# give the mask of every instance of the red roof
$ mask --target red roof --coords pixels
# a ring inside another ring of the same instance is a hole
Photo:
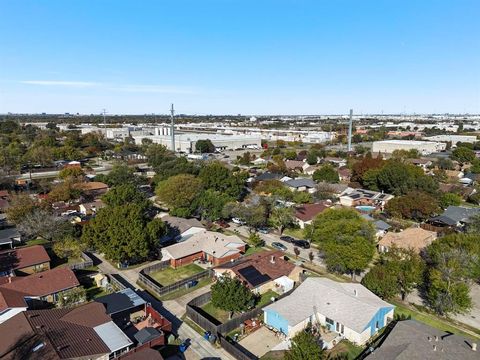
[[[8,191],[6,190],[0,190],[0,197],[8,197],[9,195]]]
[[[17,291],[31,296],[45,296],[76,287],[80,285],[72,270],[67,267],[60,267],[54,269],[34,274],[24,277],[20,277],[11,283],[4,284],[0,286],[0,292],[3,292],[4,289]]]
[[[28,247],[20,248],[12,250],[0,251],[0,270],[7,270],[7,267],[12,270],[20,269],[35,265],[41,264],[50,261],[50,258],[46,251],[44,247],[40,245],[36,245]]]
[[[330,204],[326,202],[320,202],[322,203],[306,204],[297,207],[295,210],[295,217],[305,222],[308,221],[312,220],[315,216],[319,214],[325,210],[330,207]]]

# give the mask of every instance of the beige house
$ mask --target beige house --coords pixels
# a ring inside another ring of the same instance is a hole
[[[410,228],[398,233],[387,233],[378,243],[378,248],[379,252],[387,252],[394,246],[398,248],[407,249],[413,249],[418,253],[433,242],[437,238],[437,234],[435,232],[429,231],[419,228]]]

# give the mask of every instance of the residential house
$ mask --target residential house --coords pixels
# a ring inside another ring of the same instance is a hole
[[[377,220],[373,218],[369,215],[367,214],[361,214],[362,217],[366,220],[370,222],[374,225],[376,232],[376,237],[379,238],[383,237],[391,227],[389,224],[382,220]]]
[[[320,168],[316,165],[308,165],[308,166],[304,168],[303,172],[304,174],[312,176],[315,172],[315,171],[319,169]]]
[[[95,215],[100,209],[106,206],[106,204],[101,200],[99,199],[92,202],[90,202],[84,203],[79,205],[79,212],[84,215],[87,216]]]
[[[464,172],[457,170],[445,170],[445,172],[449,180],[456,181],[458,181],[464,177]]]
[[[423,169],[423,170],[426,174],[428,172],[430,167],[433,165],[433,161],[428,159],[409,159],[409,162],[414,165]]]
[[[290,190],[295,191],[305,191],[309,193],[315,193],[316,191],[316,187],[317,185],[313,180],[305,178],[299,178],[295,179],[291,179],[284,182],[284,183]]]
[[[378,243],[379,252],[387,252],[393,247],[404,249],[412,249],[416,252],[419,253],[425,248],[433,242],[437,237],[437,233],[432,231],[425,230],[421,228],[409,228],[397,233],[391,232],[387,233]]]
[[[141,348],[140,350],[136,351],[132,351],[126,355],[122,356],[121,360],[165,360],[162,356],[159,351],[151,349],[152,348]]]
[[[192,263],[196,260],[200,260],[208,262],[214,267],[238,258],[245,252],[246,247],[246,243],[241,240],[238,236],[234,235],[227,236],[221,233],[208,231],[204,231],[193,234],[189,238],[182,242],[162,248],[162,260],[170,260],[170,264],[174,268]]]
[[[287,292],[293,289],[295,283],[300,281],[300,275],[303,271],[301,268],[286,260],[284,254],[279,251],[264,251],[243,258],[234,263],[227,263],[214,269],[215,275],[219,277],[227,274],[231,277],[240,279],[247,287],[257,294],[262,294],[270,290],[272,290],[280,294]]]
[[[155,309],[134,291],[128,287],[126,289],[100,297],[95,299],[95,301],[104,305],[106,312],[118,326],[135,339],[139,346],[144,346],[148,344],[152,347],[166,344],[166,334],[172,331],[172,323],[158,313]]]
[[[467,227],[470,221],[470,218],[480,213],[480,208],[470,208],[458,206],[449,206],[442,214],[429,219],[429,223],[438,226],[455,228],[459,229],[463,229]]]
[[[346,166],[348,160],[336,157],[325,157],[322,162],[326,162],[331,163],[331,164],[336,166],[337,167],[342,167]]]
[[[349,183],[351,178],[352,173],[350,169],[346,167],[343,167],[338,169],[339,180],[342,182],[347,183]]]
[[[98,197],[106,193],[109,189],[107,184],[100,182],[90,181],[92,182],[87,182],[78,184],[77,186],[85,195],[93,197]]]
[[[479,359],[480,355],[474,341],[450,332],[439,330],[428,325],[414,320],[405,320],[403,321],[398,321],[386,337],[373,352],[366,357],[367,360],[374,360],[378,359],[387,360],[417,359],[422,360],[451,360],[455,359],[470,360]]]
[[[44,247],[40,245],[32,246],[2,251],[0,253],[0,284],[6,281],[2,281],[2,276],[27,275],[36,273],[50,269],[50,258]]]
[[[308,163],[304,162],[305,161],[291,160],[286,160],[285,163],[286,168],[291,171],[302,172],[303,172],[304,168],[306,168],[309,166]]]
[[[167,225],[168,233],[161,241],[163,243],[174,240],[175,241],[180,241],[186,239],[193,234],[205,231],[204,225],[198,220],[194,218],[189,219],[167,215],[160,217],[163,222]]]
[[[0,230],[0,248],[3,247],[7,247],[7,246],[11,248],[15,245],[15,246],[20,244],[22,239],[20,234],[16,228],[17,227],[9,227]]]
[[[311,224],[313,219],[319,214],[331,207],[332,204],[331,201],[323,201],[318,203],[310,204],[305,204],[295,207],[295,219],[302,230],[307,225]]]
[[[388,201],[395,196],[381,192],[372,191],[363,189],[357,189],[347,188],[339,197],[340,204],[344,206],[350,207],[363,206],[372,206],[376,207],[383,208]]]
[[[266,325],[284,334],[290,339],[311,324],[329,329],[321,336],[324,342],[323,347],[331,348],[342,339],[346,339],[357,345],[363,345],[389,322],[393,320],[394,306],[384,301],[360,284],[356,283],[343,283],[320,277],[309,277],[291,294],[269,305],[264,308],[264,321]]]
[[[10,360],[21,358],[32,360],[54,360],[67,359],[84,360],[88,359],[95,360],[107,360],[127,352],[132,347],[133,343],[112,320],[106,313],[103,304],[92,302],[81,306],[73,308],[41,310],[28,310],[16,315],[4,323],[0,325],[0,358]]]
[[[476,187],[468,186],[464,186],[460,184],[454,184],[450,183],[446,184],[444,183],[440,183],[439,186],[439,190],[445,193],[454,193],[458,194],[464,198],[465,199],[475,194],[478,191],[474,188]],[[473,181],[470,177],[466,177],[470,174],[467,174],[465,177]],[[475,175],[477,174],[472,174]]]
[[[256,166],[259,166],[267,164],[268,161],[260,157],[255,159],[251,162],[251,163]]]
[[[80,285],[72,270],[67,267],[60,267],[54,269],[41,272],[22,277],[8,277],[8,282],[0,285],[0,323],[1,323],[29,307],[34,307],[48,303],[56,303],[61,292],[74,288]]]
[[[346,184],[339,183],[335,183],[319,182],[317,188],[320,191],[325,191],[331,193],[334,197],[338,198],[341,195],[348,190],[353,190],[353,188],[351,188]]]
[[[259,182],[261,181],[276,180],[280,180],[283,176],[283,175],[279,173],[275,173],[265,172],[261,174],[257,176],[256,175],[255,181]]]

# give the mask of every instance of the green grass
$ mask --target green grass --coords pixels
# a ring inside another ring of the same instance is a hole
[[[263,247],[256,247],[248,246],[248,248],[245,253],[244,255],[246,256],[251,255],[256,253],[261,252],[265,250]]]
[[[286,235],[291,236],[297,239],[302,239],[306,238],[304,236],[303,229],[297,228],[289,228],[284,230],[283,235]]]
[[[328,352],[329,356],[338,355],[343,353],[347,353],[348,354],[348,358],[349,360],[353,360],[357,358],[362,352],[364,349],[363,347],[357,346],[350,342],[346,340],[341,340],[335,347],[329,351]]]
[[[107,291],[103,288],[97,287],[95,281],[91,278],[87,276],[84,276],[78,279],[81,285],[85,288],[88,302],[89,301],[91,301],[96,298],[102,296],[106,295],[110,292]]]
[[[201,272],[205,270],[203,268],[195,264],[189,264],[175,269],[171,268],[167,268],[162,270],[150,273],[149,276],[156,280],[160,284],[164,286],[169,285],[176,282],[187,278]]]
[[[203,337],[205,330],[203,329],[197,324],[192,320],[185,315],[180,319],[188,325],[195,331]]]
[[[26,242],[26,246],[41,245],[49,244],[49,241],[48,241],[44,239],[38,238],[36,239],[30,240]]]
[[[257,308],[260,308],[264,306],[270,302],[272,297],[278,298],[277,297],[280,295],[278,294],[272,290],[270,290],[263,294],[262,294],[259,300],[256,305]]]
[[[228,321],[229,319],[229,312],[223,310],[216,307],[210,302],[209,302],[203,306],[202,307],[203,310],[211,316],[219,321],[219,322],[224,323]]]
[[[408,307],[404,304],[398,301],[392,300],[391,303],[396,306],[395,310],[395,314],[409,316],[413,319],[426,324],[439,330],[451,332],[458,335],[469,338],[473,338],[475,337],[480,338],[480,333],[478,329],[471,329],[479,335],[473,335],[472,333],[468,333],[460,329],[454,325],[448,322],[448,320],[441,319],[435,315],[424,312],[419,311]]]
[[[197,285],[193,287],[189,288],[182,287],[181,289],[174,291],[162,296],[158,296],[159,300],[165,301],[172,300],[178,298],[198,289],[208,285],[211,283],[211,279],[207,277],[199,280]]]

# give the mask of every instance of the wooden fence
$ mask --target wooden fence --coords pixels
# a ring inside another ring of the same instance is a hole
[[[93,261],[88,255],[83,252],[81,253],[81,257],[83,260],[82,262],[71,264],[68,265],[70,269],[75,270],[79,270],[94,266],[93,265]]]

